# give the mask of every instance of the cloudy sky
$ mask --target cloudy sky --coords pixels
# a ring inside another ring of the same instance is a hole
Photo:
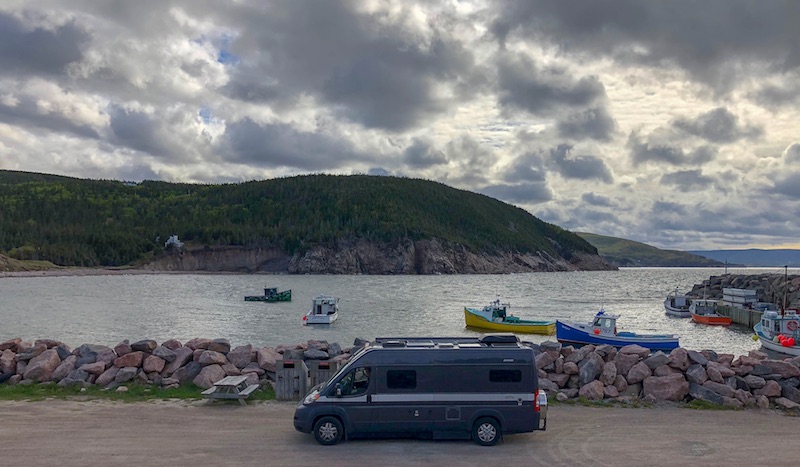
[[[195,182],[234,182],[308,173],[385,174],[428,179],[502,199],[566,229],[622,237],[673,250],[800,246],[800,2],[719,0],[501,1],[431,1],[171,0],[3,0],[0,4],[0,169],[42,172],[85,178]]]

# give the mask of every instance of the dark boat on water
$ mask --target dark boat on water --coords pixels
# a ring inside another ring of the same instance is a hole
[[[278,292],[276,288],[264,288],[264,295],[256,296],[245,296],[243,300],[248,301],[276,302],[284,301],[291,301],[292,297],[292,293],[291,289],[284,291]]]

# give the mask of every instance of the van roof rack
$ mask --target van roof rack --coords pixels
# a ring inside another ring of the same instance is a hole
[[[499,334],[497,335],[487,335],[480,338],[476,337],[380,337],[375,339],[374,343],[386,348],[411,347],[421,348],[428,347],[451,347],[455,346],[464,347],[499,346],[517,346],[521,341],[514,335],[509,335]]]

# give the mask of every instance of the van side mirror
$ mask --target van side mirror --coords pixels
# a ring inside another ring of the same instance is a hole
[[[335,393],[336,397],[341,397],[342,395],[342,388],[341,384],[337,383],[335,387]]]

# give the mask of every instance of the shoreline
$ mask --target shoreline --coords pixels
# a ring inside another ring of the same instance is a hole
[[[208,275],[206,274],[221,275],[261,275],[262,273],[255,272],[251,273],[245,272],[223,271],[206,271],[202,270],[192,271],[158,270],[131,268],[122,269],[114,268],[59,268],[57,269],[51,269],[31,271],[0,271],[0,278],[56,277],[119,275],[136,275],[189,274]]]

